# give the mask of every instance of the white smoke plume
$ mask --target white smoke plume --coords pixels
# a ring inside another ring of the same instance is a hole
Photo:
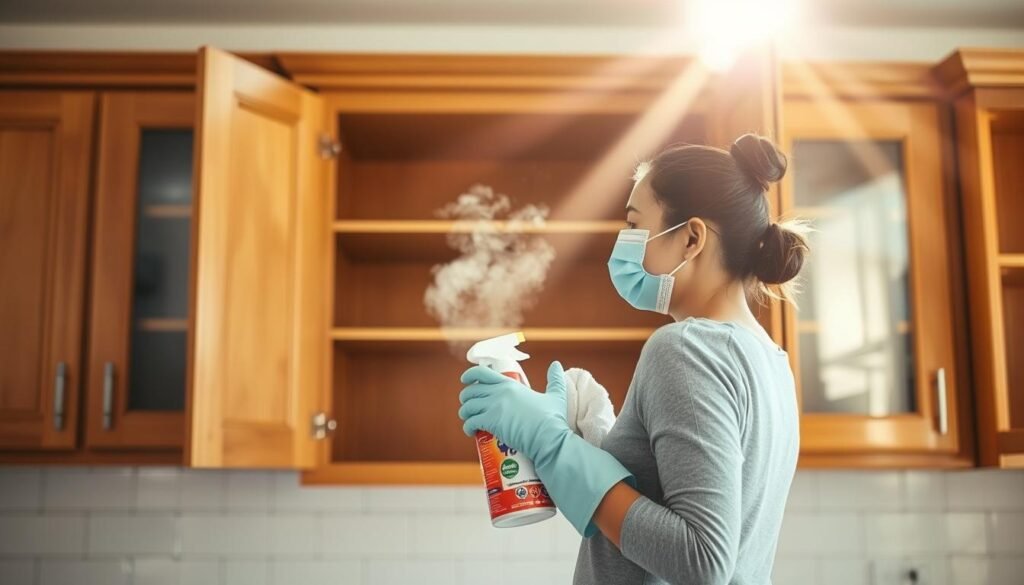
[[[434,280],[425,291],[424,300],[428,312],[438,320],[443,327],[494,327],[512,329],[522,326],[523,312],[532,306],[544,284],[548,270],[555,256],[554,248],[543,236],[524,228],[543,225],[550,210],[543,206],[527,205],[512,211],[509,196],[495,193],[489,186],[474,185],[468,191],[437,211],[439,217],[457,220],[457,229],[448,234],[447,241],[460,255],[449,263],[435,265],[432,269]],[[496,229],[491,220],[506,220],[509,230]]]

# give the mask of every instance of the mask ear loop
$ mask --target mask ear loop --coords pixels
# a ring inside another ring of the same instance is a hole
[[[687,220],[675,226],[669,228],[647,239],[648,242],[652,240],[687,224],[689,220]],[[672,276],[684,266],[688,261],[688,259],[684,259],[679,265],[668,274],[668,276]]]
[[[688,220],[667,229],[655,235],[648,238],[647,240],[648,242],[654,239],[681,227],[687,224]]]
[[[668,272],[668,276],[674,276],[675,273],[680,270],[683,266],[687,264],[688,260],[689,259],[684,259],[678,266],[669,273]]]

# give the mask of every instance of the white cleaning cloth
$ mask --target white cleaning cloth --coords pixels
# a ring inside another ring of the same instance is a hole
[[[581,436],[590,444],[600,447],[602,440],[614,424],[616,417],[607,390],[595,380],[589,371],[578,368],[571,368],[565,371],[567,397],[567,420],[572,431]]]

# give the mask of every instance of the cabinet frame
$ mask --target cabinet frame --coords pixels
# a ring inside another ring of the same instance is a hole
[[[180,448],[184,442],[184,412],[134,411],[128,409],[128,383],[130,379],[130,346],[132,327],[135,250],[139,201],[138,176],[142,132],[147,129],[192,129],[195,118],[195,95],[187,92],[107,92],[102,95],[100,103],[101,126],[98,143],[92,273],[92,281],[86,426],[86,446],[105,448]],[[113,365],[111,424],[104,425],[105,364]],[[194,218],[195,201],[194,197],[187,211]],[[186,318],[186,328],[191,328],[191,318]],[[193,289],[191,277],[187,290]]]
[[[957,321],[957,288],[954,281],[955,237],[950,241],[951,212],[945,184],[945,156],[940,145],[943,111],[939,104],[927,101],[871,100],[858,101],[818,95],[812,99],[789,98],[784,102],[783,151],[791,152],[796,139],[847,140],[891,140],[901,142],[910,260],[908,279],[913,331],[916,412],[877,417],[850,414],[801,412],[801,466],[831,466],[845,460],[849,466],[967,466],[973,463],[969,454],[971,426],[965,416],[960,387],[962,363],[958,355],[954,326]],[[786,345],[794,372],[799,372],[797,310],[784,306]],[[937,392],[935,372],[944,367],[948,431],[944,436],[937,431]],[[793,172],[783,179],[782,213],[785,217],[794,206]],[[800,379],[797,374],[798,397],[802,396]]]
[[[45,230],[49,235],[44,285],[46,297],[40,306],[44,312],[40,319],[42,330],[39,360],[39,394],[35,407],[30,411],[0,412],[0,446],[4,449],[73,449],[76,445],[82,384],[81,340],[83,324],[90,159],[90,150],[93,136],[95,93],[80,91],[44,92],[4,91],[0,94],[0,117],[13,127],[50,131],[54,142],[51,151],[53,157],[50,189]],[[55,421],[59,363],[63,363],[63,421],[60,429]]]

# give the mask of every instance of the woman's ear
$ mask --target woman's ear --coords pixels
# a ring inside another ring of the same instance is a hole
[[[708,227],[702,219],[694,217],[689,219],[682,229],[685,240],[685,246],[684,255],[687,260],[691,260],[702,252],[707,240]]]

